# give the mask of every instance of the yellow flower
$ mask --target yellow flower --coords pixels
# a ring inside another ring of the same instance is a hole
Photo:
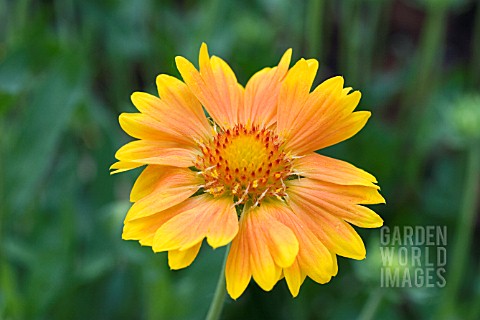
[[[338,271],[336,255],[364,260],[366,252],[362,240],[350,224],[367,228],[380,227],[384,221],[363,204],[385,203],[372,175],[348,163],[321,155],[314,152],[352,137],[364,126],[371,113],[366,111],[353,112],[360,100],[360,92],[345,88],[342,76],[328,79],[310,92],[318,67],[318,61],[300,59],[290,70],[291,50],[287,50],[276,67],[264,69],[253,75],[244,88],[238,83],[234,73],[225,61],[215,56],[209,57],[207,46],[202,44],[199,56],[199,71],[184,57],[176,57],[176,64],[185,82],[164,74],[159,75],[156,82],[160,98],[146,93],[137,92],[132,95],[132,102],[141,113],[120,114],[120,124],[127,133],[138,140],[126,144],[115,153],[118,162],[112,165],[113,173],[147,165],[136,181],[131,192],[132,206],[125,219],[123,239],[139,240],[142,245],[151,246],[155,252],[168,251],[169,266],[173,269],[186,268],[196,258],[204,237],[213,249],[232,243],[226,266],[227,291],[234,300],[243,293],[252,277],[261,288],[269,292],[283,276],[293,296],[297,295],[306,275],[318,283],[327,283]],[[211,118],[205,117],[204,108]]]

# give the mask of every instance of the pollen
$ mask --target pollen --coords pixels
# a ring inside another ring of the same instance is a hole
[[[254,126],[248,128],[242,124],[229,129],[219,132],[208,142],[197,142],[202,153],[197,158],[195,166],[206,181],[204,191],[216,197],[224,195],[231,195],[235,201],[235,205],[244,204],[248,202],[253,206],[257,206],[267,197],[284,198],[286,195],[286,187],[284,182],[292,172],[292,162],[293,158],[284,151],[282,140],[271,130]]]

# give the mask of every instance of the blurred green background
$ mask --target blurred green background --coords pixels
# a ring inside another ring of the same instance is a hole
[[[205,247],[191,267],[180,271],[169,271],[165,254],[156,254],[135,242],[121,241],[122,221],[129,207],[128,193],[139,170],[110,177],[108,169],[118,148],[130,139],[120,129],[116,119],[121,112],[134,112],[129,96],[134,91],[155,92],[155,76],[161,72],[178,76],[173,58],[180,54],[196,62],[201,41],[207,42],[211,53],[227,59],[243,85],[256,70],[276,64],[284,50],[292,46],[295,58],[314,57],[321,61],[316,83],[338,73],[345,77],[347,85],[363,91],[360,109],[373,111],[371,120],[355,138],[321,152],[345,160],[376,174],[388,205],[374,207],[390,227],[408,225],[445,225],[448,229],[446,288],[380,288],[380,230],[359,230],[367,245],[367,260],[359,262],[339,257],[339,274],[324,286],[307,279],[297,298],[292,299],[283,280],[267,294],[252,283],[238,301],[227,300],[223,315],[225,319],[455,319],[480,319],[480,260],[478,208],[480,105],[480,0],[394,0],[306,1],[266,0],[227,1],[77,0],[60,1],[0,0],[0,319],[203,319],[212,298],[224,251]]]

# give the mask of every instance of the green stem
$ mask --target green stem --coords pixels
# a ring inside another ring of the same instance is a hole
[[[361,320],[367,320],[374,319],[374,317],[377,311],[383,296],[383,292],[381,289],[377,289],[371,293],[368,300],[362,310],[358,319]]]
[[[465,267],[467,263],[471,242],[476,213],[477,200],[476,196],[479,188],[480,174],[480,145],[472,145],[468,153],[463,200],[457,228],[457,238],[452,251],[454,255],[450,261],[454,261],[455,263],[450,264],[450,275],[447,279],[447,287],[445,288],[442,306],[439,310],[439,319],[448,318],[454,314],[455,310],[460,310],[455,307],[458,294],[461,284],[462,277],[465,273]]]
[[[380,27],[383,13],[388,2],[386,1],[372,1],[366,3],[369,13],[370,13],[368,21],[366,24],[366,32],[360,36],[365,39],[364,43],[362,45],[364,55],[362,59],[364,63],[359,63],[361,69],[361,77],[363,84],[367,84],[371,83],[371,76],[373,72],[374,64],[376,57],[380,57],[382,55],[378,55],[379,40],[379,36],[382,32]]]
[[[400,110],[400,119],[399,130],[403,133],[404,141],[403,153],[408,148],[409,155],[404,166],[405,181],[407,182],[406,190],[413,190],[412,187],[418,184],[419,173],[424,163],[424,154],[420,147],[418,142],[421,136],[422,121],[425,121],[425,114],[430,97],[427,95],[437,84],[438,77],[436,77],[438,63],[444,52],[444,47],[443,43],[446,25],[446,20],[448,12],[446,3],[441,1],[437,5],[433,1],[428,2],[426,22],[422,34],[421,41],[414,66],[415,70],[405,93]]]
[[[206,319],[209,320],[216,320],[220,319],[221,314],[223,307],[226,295],[225,269],[227,259],[229,251],[230,245],[228,245],[225,251],[225,255],[221,271],[218,280],[214,296],[209,309]]]
[[[469,316],[467,319],[471,319],[472,320],[476,319],[480,319],[480,291],[476,288],[476,293],[474,298],[473,301]],[[480,282],[480,267],[477,271],[476,285],[478,289]]]
[[[418,119],[418,113],[420,108],[424,105],[426,95],[435,84],[435,76],[444,51],[443,41],[445,36],[446,21],[448,12],[448,7],[445,2],[436,3],[432,1],[427,3],[427,17],[422,31],[420,43],[415,62],[413,65],[414,69],[403,102],[401,117],[405,125],[411,125],[411,120]]]

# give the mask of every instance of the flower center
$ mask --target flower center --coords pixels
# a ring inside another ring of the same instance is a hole
[[[219,133],[212,140],[207,143],[198,142],[203,154],[197,157],[195,165],[205,179],[204,191],[209,193],[216,197],[225,194],[233,196],[236,205],[251,201],[251,205],[258,206],[264,198],[273,196],[280,199],[286,196],[286,187],[284,182],[292,173],[292,157],[284,152],[283,143],[273,131],[257,127],[247,128],[243,125],[238,125],[233,128]]]

